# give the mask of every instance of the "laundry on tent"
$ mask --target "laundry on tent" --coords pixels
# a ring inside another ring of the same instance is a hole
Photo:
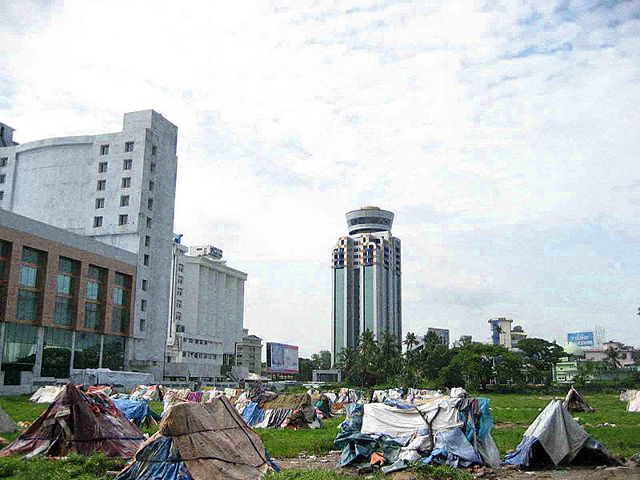
[[[564,406],[571,412],[578,412],[591,413],[595,411],[577,391],[574,387],[571,387],[563,403]]]
[[[159,385],[138,385],[132,390],[129,398],[135,401],[139,400],[154,401],[162,401],[164,396],[164,388]]]
[[[117,476],[115,480],[177,480],[258,479],[271,468],[278,468],[270,461],[264,445],[257,434],[249,428],[226,397],[222,396],[205,403],[197,403],[187,402],[174,405],[163,419],[158,432],[148,439],[135,455],[134,461]]]
[[[566,466],[576,464],[604,465],[619,463],[611,455],[607,449],[589,435],[578,423],[560,400],[551,400],[550,402],[529,427],[524,434],[523,439],[514,452],[505,456],[505,463],[522,467],[529,467]]]
[[[144,441],[143,433],[123,415],[106,395],[99,393],[85,394],[69,382],[48,407],[16,440],[0,451],[0,457],[17,454],[28,458],[39,455],[60,456],[73,452],[88,456],[94,451],[104,451],[107,455],[130,458]]]
[[[47,404],[52,402],[60,392],[63,388],[63,386],[51,385],[40,387],[35,393],[33,393],[29,400],[30,403],[45,403]]]
[[[499,465],[499,452],[491,436],[493,418],[489,408],[489,398],[471,398],[461,389],[456,398],[443,395],[423,404],[414,405],[400,399],[387,396],[384,403],[371,403],[367,404],[353,403],[346,406],[347,417],[342,424],[334,443],[343,452],[337,466],[357,465],[361,463],[369,463],[374,452],[383,452],[384,463],[383,472],[388,473],[406,468],[411,462],[435,463],[453,466],[488,465],[494,467]]]
[[[626,390],[620,395],[620,400],[628,402],[627,409],[628,412],[636,413],[640,413],[640,390]]]
[[[251,401],[241,412],[243,418],[249,426],[257,428],[321,428],[322,423],[317,414],[309,394],[298,394],[294,395],[278,394],[271,392],[265,392]]]

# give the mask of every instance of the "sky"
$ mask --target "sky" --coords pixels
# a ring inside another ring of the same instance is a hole
[[[302,357],[331,347],[331,251],[339,236],[346,234],[345,212],[373,204],[396,213],[392,232],[402,240],[403,331],[423,335],[429,326],[451,329],[452,340],[466,333],[481,341],[490,339],[489,318],[509,316],[531,336],[566,342],[566,334],[604,327],[608,339],[640,345],[640,291],[640,1],[355,1],[259,1],[231,2],[0,0],[0,120],[17,129],[15,140],[21,143],[48,137],[120,131],[123,112],[153,108],[179,127],[175,229],[186,244],[209,243],[221,248],[229,265],[249,273],[245,293],[245,327],[265,340],[299,345]]]

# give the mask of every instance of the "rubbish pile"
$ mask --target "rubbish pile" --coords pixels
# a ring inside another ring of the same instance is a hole
[[[159,479],[163,480],[258,479],[271,468],[278,468],[269,459],[266,449],[257,434],[248,427],[225,396],[221,396],[206,403],[182,403],[173,407],[161,422],[159,431],[150,438],[135,455],[135,460],[117,476],[115,480],[146,480]]]
[[[384,474],[401,470],[416,462],[423,464],[444,464],[454,467],[465,467],[477,465],[499,466],[499,453],[490,433],[493,427],[493,418],[489,409],[489,398],[471,398],[462,389],[456,397],[442,396],[422,405],[404,403],[397,399],[389,398],[383,403],[364,404],[354,403],[347,405],[347,417],[333,443],[343,451],[337,466],[360,465],[359,473],[366,473],[376,465],[382,466]]]
[[[130,458],[145,440],[139,428],[126,419],[107,396],[101,393],[84,393],[69,382],[61,390],[45,411],[13,442],[0,451],[0,457],[16,454],[29,458],[37,455],[60,456],[73,452],[88,456],[95,450],[104,451],[107,455]]]
[[[551,400],[526,431],[521,442],[513,453],[508,454],[504,459],[507,464],[522,467],[540,468],[575,465],[608,465],[621,464],[608,451],[605,447],[587,433],[572,416],[566,406],[559,400]]]

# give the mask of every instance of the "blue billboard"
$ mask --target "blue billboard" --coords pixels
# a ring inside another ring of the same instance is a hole
[[[595,346],[594,337],[594,332],[580,332],[578,333],[567,333],[567,343],[573,343],[580,347],[590,347]]]

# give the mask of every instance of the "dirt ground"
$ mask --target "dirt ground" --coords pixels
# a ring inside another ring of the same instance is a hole
[[[640,479],[640,464],[636,465],[635,462],[629,462],[628,466],[620,467],[607,467],[587,468],[581,467],[542,471],[523,471],[512,468],[502,467],[494,469],[484,467],[484,472],[473,476],[488,480],[498,480],[502,479],[515,480],[535,480],[539,479],[552,480],[591,480]],[[358,476],[354,468],[346,468],[334,469],[340,456],[340,451],[332,451],[327,456],[319,457],[280,459],[275,460],[281,469],[309,470],[313,469],[334,470],[341,475],[368,478],[366,475]],[[400,480],[410,480],[416,477],[414,472],[397,472],[389,475],[389,479]]]

